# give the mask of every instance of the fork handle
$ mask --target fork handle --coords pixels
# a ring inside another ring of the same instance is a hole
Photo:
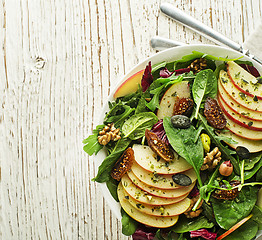
[[[169,17],[181,23],[194,31],[195,31],[209,39],[221,45],[221,43],[237,51],[243,52],[242,51],[242,46],[228,38],[217,32],[203,23],[188,15],[179,9],[168,3],[162,3],[160,7],[161,11]]]
[[[180,46],[186,45],[186,44],[181,42],[165,38],[159,36],[155,36],[154,38],[153,36],[150,42],[153,49],[154,48],[156,50],[160,50],[160,51],[164,50],[168,48]]]

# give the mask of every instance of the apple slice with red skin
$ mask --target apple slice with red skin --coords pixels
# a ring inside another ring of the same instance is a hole
[[[219,90],[222,86],[226,92],[238,103],[248,109],[255,111],[262,112],[262,100],[252,98],[251,96],[245,94],[237,89],[228,76],[227,72],[221,70],[219,75],[218,88]]]
[[[167,162],[161,158],[154,152],[152,150],[149,146],[142,145],[138,144],[134,144],[133,147],[135,159],[136,163],[141,167],[146,170],[152,172],[156,172],[159,174],[173,174],[185,171],[190,169],[193,167],[188,163],[186,161],[186,160],[174,153],[174,159],[167,164]]]
[[[173,189],[185,187],[175,183],[173,180],[172,175],[167,175],[159,174],[156,172],[153,173],[142,168],[135,162],[134,162],[131,168],[132,171],[136,176],[139,180],[148,185],[154,187],[164,189]],[[193,168],[182,173],[190,178],[192,182],[195,182],[197,178],[196,174]]]
[[[232,61],[228,61],[230,62],[227,62],[227,72],[232,82],[238,90],[249,96],[253,98],[254,98],[256,95],[258,99],[262,100],[262,84],[256,84],[257,82],[256,77],[255,77],[240,66],[236,63]]]
[[[189,194],[189,193],[193,188],[195,186],[195,182],[194,182],[190,185],[186,187],[174,189],[162,189],[150,186],[144,183],[137,178],[132,171],[128,171],[127,174],[131,181],[138,187],[144,191],[154,196],[165,198],[175,198],[183,196]]]
[[[248,129],[239,125],[231,120],[227,117],[226,116],[227,122],[226,128],[235,134],[243,138],[254,140],[262,140],[262,131],[256,131]]]
[[[178,218],[178,216],[170,216],[172,217],[164,216],[166,217],[158,216],[153,216],[143,213],[139,211],[129,203],[128,199],[128,195],[126,195],[123,187],[121,183],[122,182],[120,182],[117,189],[117,192],[119,200],[121,206],[128,215],[135,220],[148,226],[159,228],[166,228],[172,226],[177,222]]]
[[[167,205],[175,203],[180,201],[186,198],[187,196],[187,194],[176,198],[167,198],[159,197],[152,195],[147,192],[144,191],[135,185],[130,179],[126,173],[121,179],[122,185],[127,193],[138,202],[153,205],[158,206],[163,205]]]
[[[240,137],[229,131],[225,131],[227,132],[221,132],[217,134],[230,138],[235,141],[237,142],[235,143],[225,143],[227,144],[231,147],[235,149],[236,149],[237,146],[245,146],[249,151],[249,152],[253,153],[257,152],[262,151],[262,140],[252,140]]]
[[[237,124],[248,129],[249,129],[257,131],[262,131],[262,121],[251,121],[251,120],[236,112],[231,110],[226,104],[220,97],[218,94],[218,102],[224,114],[231,120]]]
[[[262,121],[262,113],[248,109],[239,104],[225,91],[223,87],[219,87],[218,91],[218,95],[229,108],[233,111],[239,113],[245,117],[252,120],[258,121]]]
[[[148,204],[141,203],[130,197],[126,191],[125,193],[126,194],[125,196],[127,197],[130,204],[139,211],[145,214],[147,214],[153,217],[154,216],[160,216],[164,217],[175,216],[179,215],[185,212],[189,207],[191,202],[189,198],[186,198],[176,203],[168,205],[156,206]]]
[[[165,117],[171,117],[173,114],[173,109],[175,104],[179,98],[190,98],[190,90],[188,81],[183,81],[174,84],[165,92],[160,102],[158,111],[157,112],[157,116],[159,119],[163,119]]]
[[[118,87],[113,96],[115,98],[121,97],[137,91],[139,84],[141,87],[141,80],[143,76],[144,70],[144,69],[134,74],[127,79]]]

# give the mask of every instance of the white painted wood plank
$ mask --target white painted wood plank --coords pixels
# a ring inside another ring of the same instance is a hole
[[[97,0],[35,1],[2,0],[0,6],[0,39],[1,43],[0,54],[0,83],[1,103],[0,118],[2,143],[0,151],[1,165],[2,239],[129,239],[121,233],[121,224],[112,213],[102,197],[99,186],[90,180],[95,176],[94,162],[83,152],[81,141],[90,134],[100,116],[100,110],[110,92],[114,87],[118,79],[140,61],[156,52],[148,46],[150,38],[156,34],[189,43],[211,43],[208,40],[167,18],[159,12],[159,4],[164,1],[157,0],[146,2],[136,0],[114,1]],[[191,15],[237,42],[241,43],[255,27],[261,16],[261,1],[244,0],[230,1],[210,0],[206,1],[194,0],[183,0],[175,1],[167,0]]]

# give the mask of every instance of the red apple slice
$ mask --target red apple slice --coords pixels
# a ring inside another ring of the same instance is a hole
[[[262,121],[257,121],[251,120],[236,112],[231,110],[218,95],[218,102],[224,114],[231,120],[237,124],[243,127],[253,130],[258,131],[262,131]]]
[[[173,109],[176,102],[179,98],[190,98],[190,90],[189,86],[188,81],[183,81],[174,84],[166,91],[162,98],[160,102],[160,106],[157,112],[157,116],[159,119],[163,119],[165,117],[171,117],[173,114]]]
[[[138,164],[139,165],[146,170],[152,172],[156,172],[159,174],[173,174],[191,169],[192,167],[188,162],[187,164],[186,160],[176,154],[175,155],[174,160],[168,163],[164,160],[158,157],[158,155],[152,151],[150,147],[148,146],[136,144],[133,147],[135,160]]]
[[[258,121],[262,121],[262,113],[248,109],[239,104],[230,96],[228,94],[224,89],[224,88],[220,86],[218,90],[219,90],[218,93],[219,96],[228,107],[233,111],[239,113],[249,119]]]
[[[113,97],[116,98],[124,96],[137,91],[139,85],[141,85],[141,81],[144,71],[144,69],[136,73],[123,82],[118,88],[114,94]]]
[[[227,117],[227,123],[226,127],[232,132],[237,135],[243,138],[254,140],[262,140],[262,131],[256,131],[248,129],[239,125],[231,120]]]
[[[144,183],[137,178],[132,171],[128,171],[130,172],[127,172],[128,176],[133,183],[138,187],[144,191],[154,196],[166,198],[174,198],[181,197],[181,196],[189,194],[189,193],[193,188],[195,184],[195,182],[194,182],[189,186],[181,188],[173,189],[162,189],[150,186]]]
[[[181,201],[180,202],[168,205],[156,206],[141,203],[130,197],[126,191],[124,196],[128,198],[128,202],[136,209],[141,212],[145,214],[151,215],[152,217],[155,216],[160,216],[164,217],[175,216],[179,215],[185,212],[189,207],[191,202],[189,198],[186,198]]]
[[[126,173],[121,179],[122,185],[127,193],[134,199],[137,201],[141,203],[148,204],[156,206],[173,204],[174,203],[179,202],[187,197],[187,194],[176,198],[169,198],[157,197],[150,194],[144,191],[138,187],[134,184],[132,182]]]
[[[157,216],[153,216],[143,213],[139,211],[129,203],[128,198],[125,193],[121,183],[119,183],[117,191],[119,200],[121,206],[128,215],[135,220],[148,226],[159,228],[166,228],[172,226],[177,222],[178,218],[178,216],[167,217]]]
[[[262,84],[257,83],[257,82],[256,78],[239,65],[232,61],[228,61],[230,62],[227,62],[227,72],[230,78],[237,89],[247,95],[251,96],[253,99],[256,95],[258,99],[262,100]]]
[[[218,134],[224,136],[225,136],[232,139],[233,140],[237,142],[237,143],[226,143],[233,148],[236,149],[237,146],[244,146],[252,153],[262,151],[262,140],[252,140],[240,137],[229,131],[225,132],[222,132]]]
[[[232,82],[225,71],[221,70],[220,73],[218,84],[218,89],[222,87],[223,87],[226,92],[238,103],[246,108],[251,110],[256,111],[262,112],[262,100],[256,99],[244,94],[244,93],[238,90]]]
[[[140,181],[150,186],[162,189],[174,189],[184,187],[175,183],[172,178],[172,175],[167,175],[159,174],[156,172],[152,173],[154,172],[147,171],[139,166],[138,164],[134,162],[131,168],[132,171]],[[181,173],[186,175],[194,182],[196,181],[197,177],[194,170],[192,169],[191,169]]]

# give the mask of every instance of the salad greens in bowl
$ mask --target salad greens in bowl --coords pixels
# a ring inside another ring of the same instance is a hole
[[[207,45],[191,45],[169,49],[156,54],[140,63],[124,76],[108,98],[108,103],[104,106],[100,121],[90,136],[83,141],[85,150],[95,161],[97,168],[96,176],[93,180],[100,183],[105,198],[112,210],[122,223],[122,233],[128,236],[132,235],[133,239],[219,239],[254,239],[259,236],[262,229],[262,81],[262,67],[251,59],[235,51],[222,47]]]

